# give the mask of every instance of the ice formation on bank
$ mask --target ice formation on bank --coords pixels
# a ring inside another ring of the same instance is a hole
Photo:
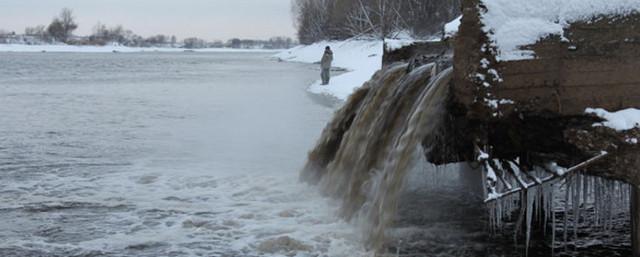
[[[523,236],[525,240],[524,244],[528,247],[531,236],[531,230],[536,222],[550,225],[544,227],[544,233],[552,238],[551,246],[554,251],[569,245],[577,245],[594,244],[593,238],[586,237],[579,232],[602,235],[606,237],[611,236],[613,229],[622,225],[617,220],[623,215],[628,215],[628,209],[630,197],[630,190],[629,185],[624,183],[586,175],[577,174],[566,178],[527,189],[519,194],[510,195],[488,204],[490,211],[490,223],[492,228],[497,231],[504,229],[505,221],[520,225],[516,225],[514,237]],[[596,244],[606,244],[601,241]]]

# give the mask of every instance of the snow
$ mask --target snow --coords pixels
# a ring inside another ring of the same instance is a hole
[[[640,109],[631,108],[615,112],[609,112],[604,109],[600,108],[587,108],[585,113],[595,115],[605,120],[604,122],[593,125],[596,126],[605,126],[614,129],[618,131],[623,131],[632,129],[640,127]]]
[[[552,171],[558,176],[564,176],[567,172],[568,170],[565,168],[558,165],[557,162],[551,162],[547,164],[546,163],[546,168],[551,171]]]
[[[480,151],[480,152],[477,158],[478,161],[483,161],[489,159],[489,154],[485,153],[487,152]]]
[[[333,74],[329,85],[323,87],[319,79],[308,88],[311,93],[329,95],[345,101],[353,91],[361,86],[372,77],[373,74],[381,68],[383,51],[383,42],[380,40],[352,40],[343,41],[324,41],[304,46],[300,46],[278,53],[274,57],[285,61],[309,63],[319,63],[326,46],[330,46],[334,54],[333,68],[339,68],[346,69],[348,72],[337,76]]]
[[[410,45],[416,42],[415,40],[392,39],[386,39],[385,42],[386,43],[385,46],[387,51],[393,51]]]
[[[400,49],[404,47],[409,46],[415,43],[424,42],[437,42],[442,40],[439,38],[434,38],[436,37],[429,39],[425,40],[405,39],[385,39],[385,44],[387,52],[388,51],[392,51]]]
[[[634,0],[541,0],[537,1],[523,0],[483,0],[483,4],[487,7],[487,12],[480,15],[484,26],[484,30],[497,47],[498,51],[498,59],[506,61],[510,60],[533,59],[535,54],[531,51],[519,49],[523,46],[534,44],[540,39],[550,35],[559,35],[564,38],[563,29],[568,27],[571,22],[586,20],[598,15],[624,15],[634,12],[640,11],[640,1]]]
[[[450,38],[455,36],[458,32],[459,27],[461,23],[462,16],[459,16],[459,17],[450,22],[446,24],[445,23],[444,32],[444,37],[446,38]]]
[[[82,46],[66,45],[62,44],[58,45],[35,45],[13,44],[0,44],[0,52],[51,52],[74,53],[103,53],[120,52],[124,53],[147,52],[183,52],[187,51],[200,52],[274,52],[279,50],[249,49],[214,48],[200,49],[168,48],[152,47],[145,48],[139,47],[113,46],[115,45],[99,46]]]
[[[436,35],[423,39],[417,39],[413,37],[411,32],[407,31],[401,31],[395,33],[389,38],[385,38],[385,46],[387,51],[393,51],[404,47],[409,46],[415,43],[424,42],[436,42],[441,41],[441,37]]]

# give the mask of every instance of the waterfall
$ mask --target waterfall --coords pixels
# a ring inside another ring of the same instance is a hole
[[[412,69],[406,64],[397,64],[379,72],[359,90],[354,93],[325,129],[314,150],[309,154],[309,158],[301,177],[309,183],[319,184],[325,194],[342,201],[341,215],[348,220],[357,218],[365,224],[365,232],[369,248],[378,250],[382,248],[384,243],[385,229],[392,221],[397,208],[398,195],[405,182],[407,171],[414,165],[423,142],[438,132],[443,121],[450,82],[452,75],[452,68],[447,69],[437,74],[437,65],[432,63]]]
[[[378,252],[385,252],[391,249],[398,253],[401,247],[420,249],[419,245],[403,244],[394,224],[406,222],[407,203],[414,209],[417,205],[409,201],[417,199],[415,193],[410,200],[400,196],[411,186],[409,172],[423,167],[427,162],[425,156],[438,153],[445,146],[437,139],[446,133],[447,104],[452,73],[451,68],[438,72],[438,64],[431,63],[417,67],[407,64],[396,64],[376,73],[372,79],[351,95],[349,99],[336,113],[333,120],[328,124],[316,146],[310,153],[300,178],[306,182],[318,185],[325,195],[339,200],[342,204],[340,211],[341,216],[360,225],[368,248]],[[562,180],[505,197],[487,205],[488,217],[478,213],[476,207],[464,205],[467,211],[478,220],[488,218],[488,227],[494,235],[502,231],[506,224],[514,231],[513,239],[517,243],[520,237],[524,239],[525,255],[529,255],[530,241],[538,238],[532,229],[537,225],[541,225],[542,234],[550,234],[550,250],[554,252],[572,242],[589,245],[589,238],[581,238],[579,231],[587,231],[596,238],[606,238],[614,228],[617,232],[624,228],[623,223],[613,221],[628,216],[629,187],[620,182],[580,175],[575,175]],[[461,191],[476,191],[477,186],[468,186],[477,181],[484,181],[482,171],[460,173],[467,177],[466,185]],[[471,224],[463,220],[460,224],[470,228],[451,232],[455,234],[478,234],[480,224]],[[452,239],[456,242],[463,240],[482,243],[487,247],[499,245],[503,242],[487,242],[453,234]],[[476,251],[475,246],[457,246],[463,251]],[[545,171],[539,167],[532,172],[541,177]],[[434,195],[423,202],[434,203],[438,195]],[[506,165],[493,160],[497,166]],[[444,240],[430,240],[434,244]],[[451,256],[460,256],[464,253],[455,253]],[[435,189],[434,185],[425,187]],[[448,209],[442,205],[437,208]]]

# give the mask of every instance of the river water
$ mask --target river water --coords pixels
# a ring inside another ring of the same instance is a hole
[[[0,53],[0,218],[0,256],[295,256],[357,256],[363,253],[355,228],[336,217],[337,204],[319,195],[318,191],[298,182],[298,175],[309,150],[334,111],[332,107],[320,103],[305,91],[306,86],[317,79],[318,71],[310,65],[273,62],[265,53],[168,53],[112,54]]]

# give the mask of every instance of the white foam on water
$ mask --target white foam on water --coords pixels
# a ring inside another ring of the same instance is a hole
[[[353,226],[336,217],[337,204],[321,196],[317,189],[298,182],[298,176],[308,150],[333,111],[307,97],[305,86],[316,77],[305,65],[288,63],[276,64],[268,60],[268,55],[255,56],[247,54],[136,54],[121,55],[65,54],[13,54],[0,55],[0,67],[10,61],[13,66],[0,72],[0,122],[0,218],[13,221],[0,224],[0,255],[59,255],[154,256],[165,255],[190,256],[368,256]],[[19,75],[26,70],[32,70],[29,76]],[[178,71],[191,73],[178,76]]]

